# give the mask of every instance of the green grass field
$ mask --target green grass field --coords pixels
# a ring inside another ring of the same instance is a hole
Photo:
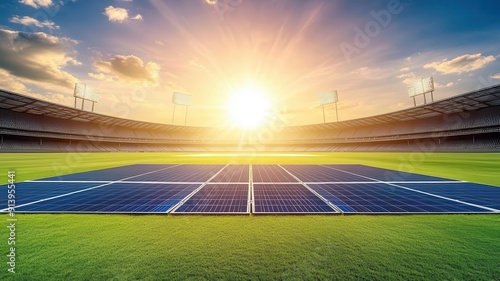
[[[398,216],[246,216],[74,215],[17,215],[16,274],[7,273],[7,257],[8,251],[6,226],[0,233],[2,254],[0,280],[256,280],[500,280],[500,215],[420,215]],[[2,183],[7,183],[7,170],[15,170],[18,181],[138,163],[332,163],[361,164],[495,185],[500,185],[500,154],[414,153],[320,153],[262,154],[140,153],[108,153],[12,154],[2,153],[0,157],[0,178]],[[7,217],[3,214],[5,226]]]

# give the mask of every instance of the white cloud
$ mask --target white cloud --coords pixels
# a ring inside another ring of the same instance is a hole
[[[88,76],[97,80],[106,81],[113,81],[112,77],[109,76],[102,73],[88,73]]]
[[[497,73],[491,76],[489,76],[493,79],[500,80],[500,73]]]
[[[454,85],[454,82],[449,82],[446,84],[442,84],[435,82],[434,81],[435,88],[446,88],[450,87]]]
[[[123,8],[119,8],[111,6],[109,6],[105,8],[105,10],[104,14],[107,16],[109,21],[112,22],[120,22],[120,23],[129,18],[128,12],[127,10]]]
[[[403,72],[409,71],[411,69],[408,67],[403,67],[405,68],[401,68],[400,71]]]
[[[165,43],[163,41],[159,40],[155,40],[155,45],[160,46],[165,46]]]
[[[132,55],[124,56],[126,55],[114,55],[109,61],[103,60],[98,60],[94,61],[94,68],[100,72],[98,73],[91,73],[89,76],[99,80],[114,79],[126,82],[137,82],[149,84],[157,84],[159,81],[159,74],[160,68],[159,64],[152,62],[143,63],[143,60],[136,56]]]
[[[142,14],[138,14],[130,18],[129,14],[127,9],[110,6],[109,6],[105,8],[105,12],[103,14],[107,16],[109,21],[112,22],[117,22],[121,23],[126,20],[130,19],[137,20],[143,20]]]
[[[0,29],[0,68],[14,76],[27,79],[34,83],[41,83],[44,85],[49,85],[69,88],[73,87],[77,79],[67,72],[62,69],[68,65],[80,65],[81,63],[76,59],[73,47],[77,42],[68,38],[52,36],[42,32],[31,33]]]
[[[9,21],[13,23],[16,23],[28,26],[32,25],[40,28],[57,29],[59,29],[59,26],[55,25],[55,23],[49,20],[44,20],[46,21],[41,22],[36,19],[32,18],[28,16],[25,16],[21,18],[19,16],[15,16],[9,19]]]
[[[131,18],[131,19],[136,20],[143,20],[143,18],[141,14],[137,14],[137,15]]]
[[[410,73],[405,73],[397,76],[397,78],[403,79],[402,83],[407,84],[409,84],[413,82],[419,78],[415,72],[408,72]]]
[[[424,65],[424,68],[432,68],[442,73],[448,74],[455,73],[459,73],[469,72],[475,70],[480,69],[484,67],[491,62],[495,61],[495,57],[491,55],[489,56],[484,56],[480,53],[475,54],[466,54],[455,58],[451,60],[445,59],[439,62],[434,62]]]
[[[32,7],[37,9],[41,7],[47,7],[52,5],[53,4],[52,0],[21,0],[18,2]]]

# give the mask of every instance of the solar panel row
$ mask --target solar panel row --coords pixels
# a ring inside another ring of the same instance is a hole
[[[276,214],[344,213],[480,213],[497,212],[500,208],[500,188],[439,178],[400,172],[359,165],[282,165],[203,165],[133,165],[18,183],[16,190],[16,212],[151,213],[170,213],[244,214],[252,211],[257,214]],[[1,207],[6,212],[7,192],[0,192]]]

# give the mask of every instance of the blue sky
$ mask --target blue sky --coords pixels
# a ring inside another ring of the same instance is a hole
[[[74,82],[85,83],[100,90],[101,96],[95,112],[122,117],[170,124],[172,111],[171,96],[174,91],[193,94],[193,105],[189,110],[189,125],[215,126],[227,123],[227,101],[235,94],[249,88],[258,89],[269,101],[274,111],[284,115],[289,125],[320,123],[323,119],[318,99],[320,93],[337,89],[339,94],[339,115],[341,120],[363,117],[411,107],[414,102],[408,98],[406,84],[421,77],[433,76],[436,88],[435,98],[440,99],[500,83],[500,1],[414,1],[405,0],[361,1],[312,1],[216,0],[85,1],[22,0],[0,2],[0,88],[14,91],[71,106]],[[334,121],[335,112],[330,106],[327,110],[327,120]],[[183,122],[180,112],[175,124]]]

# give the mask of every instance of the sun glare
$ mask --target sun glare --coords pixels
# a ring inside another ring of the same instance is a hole
[[[248,129],[261,126],[268,118],[270,114],[270,104],[263,91],[253,87],[247,87],[234,93],[230,98],[228,105],[228,115],[230,123],[235,126]]]

